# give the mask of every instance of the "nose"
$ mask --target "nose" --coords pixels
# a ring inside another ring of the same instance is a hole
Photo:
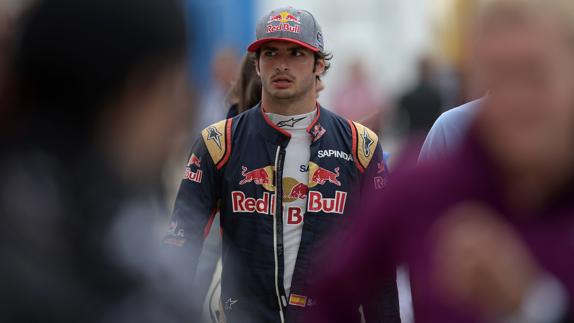
[[[289,70],[289,66],[285,58],[279,58],[275,67],[278,72],[285,72]]]

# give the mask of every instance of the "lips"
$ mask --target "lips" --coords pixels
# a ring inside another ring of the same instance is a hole
[[[285,76],[277,76],[271,79],[272,83],[276,88],[280,88],[281,89],[290,87],[293,82],[293,79],[289,77]]]

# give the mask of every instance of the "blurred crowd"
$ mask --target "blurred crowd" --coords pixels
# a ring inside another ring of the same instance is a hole
[[[185,19],[182,0],[38,0],[0,2],[0,291],[0,322],[190,322],[202,310],[190,303],[204,303],[204,321],[209,322],[222,305],[217,295],[221,269],[221,241],[217,219],[205,243],[194,280],[183,262],[160,246],[192,140],[208,125],[241,114],[261,102],[262,85],[253,54],[222,45],[209,63],[212,76],[206,90],[199,93],[191,80],[188,60],[195,50],[188,34],[195,22]],[[473,47],[467,67],[448,64],[432,54],[420,53],[413,82],[395,94],[373,85],[369,62],[358,57],[343,67],[334,62],[333,69],[345,70],[346,77],[329,83],[322,77],[316,77],[317,101],[326,87],[335,89],[329,110],[364,125],[379,134],[384,149],[393,156],[393,173],[387,188],[353,211],[365,215],[318,258],[320,275],[315,291],[321,301],[311,314],[313,322],[346,322],[346,300],[356,295],[374,295],[382,280],[401,266],[407,269],[413,301],[406,321],[427,322],[504,322],[549,323],[574,322],[574,260],[574,190],[574,9],[573,0],[488,0],[478,7],[468,38]]]

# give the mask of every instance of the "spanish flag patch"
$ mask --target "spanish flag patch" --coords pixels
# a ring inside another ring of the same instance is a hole
[[[297,306],[301,307],[305,307],[307,302],[307,297],[305,296],[294,294],[290,294],[289,303],[289,305]]]

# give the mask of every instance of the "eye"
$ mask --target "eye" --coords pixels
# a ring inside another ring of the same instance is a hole
[[[263,53],[264,56],[268,57],[272,57],[276,55],[276,52],[271,50],[264,50]]]
[[[292,51],[292,55],[296,57],[300,57],[304,55],[303,51],[299,50],[300,49],[296,49]]]

